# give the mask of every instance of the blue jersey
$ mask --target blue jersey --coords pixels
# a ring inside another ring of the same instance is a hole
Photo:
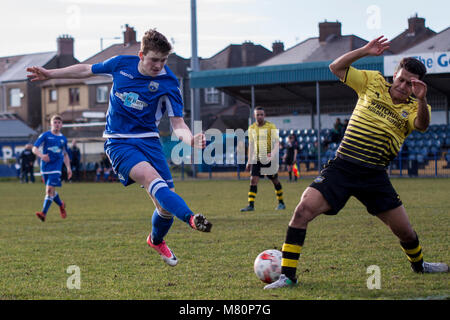
[[[42,153],[49,156],[50,161],[48,162],[41,160],[40,165],[40,169],[42,174],[50,174],[57,173],[61,174],[62,167],[64,159],[64,155],[68,149],[67,144],[67,140],[65,136],[61,134],[57,135],[53,134],[50,130],[41,134],[38,138],[34,144],[34,146],[38,148],[42,145]]]
[[[158,76],[154,77],[142,75],[138,70],[138,64],[141,59],[137,56],[122,55],[111,58],[101,63],[94,64],[91,71],[95,74],[110,74],[113,78],[113,85],[110,93],[109,106],[106,118],[106,126],[103,137],[108,138],[134,138],[159,137],[158,124],[166,109],[169,117],[183,117],[183,104],[178,82],[175,76],[169,68],[165,66]]]

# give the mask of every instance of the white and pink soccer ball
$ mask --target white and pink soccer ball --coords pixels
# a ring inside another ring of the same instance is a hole
[[[273,249],[269,249],[260,253],[256,258],[254,262],[254,271],[258,278],[262,281],[266,283],[271,283],[275,281],[280,277],[281,271],[281,265],[282,255],[281,251]]]

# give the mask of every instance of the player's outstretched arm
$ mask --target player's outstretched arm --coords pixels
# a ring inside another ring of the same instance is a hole
[[[71,78],[75,79],[80,78],[84,78],[92,76],[93,74],[91,70],[92,65],[88,64],[78,64],[70,66],[64,68],[54,69],[47,69],[37,66],[29,67],[25,70],[30,73],[26,76],[32,81],[41,81],[50,79],[65,78]]]
[[[339,57],[330,64],[329,67],[331,72],[336,75],[339,79],[343,80],[348,69],[352,63],[366,56],[376,56],[380,55],[389,48],[389,44],[388,40],[384,36],[380,36],[366,44],[366,45],[362,47],[349,52]]]

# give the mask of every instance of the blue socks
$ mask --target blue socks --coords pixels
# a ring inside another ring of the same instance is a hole
[[[151,239],[153,244],[156,245],[160,244],[163,240],[164,237],[168,232],[174,221],[173,216],[167,217],[163,217],[159,214],[157,209],[155,209],[155,210],[152,217],[152,226]]]
[[[52,203],[53,199],[52,197],[48,196],[46,196],[44,200],[43,207],[42,213],[43,211],[44,215],[46,215]]]
[[[53,201],[59,206],[63,205],[62,204],[62,202],[60,198],[58,193],[56,192],[55,191],[55,196],[53,197]]]
[[[46,215],[53,201],[59,206],[63,205],[62,204],[62,202],[57,192],[56,192],[54,197],[53,197],[46,195],[44,200],[42,212]]]
[[[177,194],[169,189],[169,188],[165,181],[161,179],[155,179],[149,186],[148,190],[151,195],[157,200],[163,209],[174,215],[181,220],[189,224],[190,217],[194,214],[189,208],[183,199]]]

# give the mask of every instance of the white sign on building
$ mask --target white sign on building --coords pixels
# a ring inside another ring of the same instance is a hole
[[[427,69],[427,73],[450,73],[450,52],[432,52],[428,53],[417,54],[403,55],[393,55],[384,57],[384,76],[393,76],[395,69],[403,57],[409,56],[415,58],[419,60],[425,65]]]

